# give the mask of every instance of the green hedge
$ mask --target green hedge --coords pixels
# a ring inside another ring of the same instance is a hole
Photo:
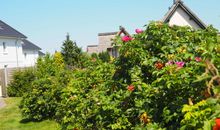
[[[27,68],[29,69],[15,71],[15,72],[13,73],[12,80],[8,86],[7,88],[7,92],[8,96],[13,97],[20,97],[24,95],[26,93],[28,93],[32,91],[32,83],[35,79],[36,78],[34,69],[32,68]]]

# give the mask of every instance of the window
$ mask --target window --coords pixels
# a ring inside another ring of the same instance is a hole
[[[3,52],[7,51],[6,50],[6,44],[7,43],[3,42]]]
[[[27,54],[27,53],[24,53],[25,58],[26,60]]]
[[[116,47],[114,47],[112,51],[112,55],[115,59],[116,58],[119,56],[118,48]]]

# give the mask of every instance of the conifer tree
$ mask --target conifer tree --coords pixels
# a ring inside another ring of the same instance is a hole
[[[80,57],[82,53],[82,52],[81,48],[78,47],[75,41],[74,43],[71,39],[70,41],[69,34],[67,34],[66,39],[63,43],[62,47],[61,48],[61,53],[63,56],[64,61],[67,66],[72,67],[78,67],[80,61]]]

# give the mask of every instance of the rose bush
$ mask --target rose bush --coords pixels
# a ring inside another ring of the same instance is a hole
[[[137,34],[130,36],[118,37],[114,40],[115,46],[120,46],[119,50],[120,56],[110,63],[104,63],[94,57],[88,60],[90,64],[84,68],[78,68],[73,70],[71,76],[66,80],[63,75],[57,75],[52,71],[47,71],[51,76],[45,79],[46,85],[43,83],[36,84],[36,89],[42,89],[39,94],[31,93],[23,103],[24,105],[23,110],[27,115],[31,115],[35,110],[36,117],[42,114],[47,114],[49,110],[53,110],[52,116],[60,123],[63,129],[132,129],[155,129],[153,130],[166,129],[172,130],[181,129],[198,129],[205,128],[211,130],[215,125],[214,120],[219,117],[217,109],[219,105],[218,96],[219,92],[218,85],[220,85],[220,78],[218,71],[220,68],[220,47],[216,30],[211,26],[204,30],[195,30],[189,27],[170,26],[160,22],[152,22],[146,26],[146,30],[136,30]],[[53,91],[53,86],[57,86],[57,91]],[[57,78],[62,80],[54,84]],[[56,100],[44,100],[49,97]],[[42,76],[47,75],[41,70]],[[53,108],[48,110],[42,111],[46,108]],[[39,108],[37,104],[42,104]],[[50,105],[44,105],[48,102]],[[187,115],[196,115],[189,117]],[[31,102],[27,101],[31,98]],[[30,106],[34,106],[33,110]]]

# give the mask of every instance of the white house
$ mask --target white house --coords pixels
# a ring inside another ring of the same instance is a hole
[[[44,55],[40,50],[42,49],[26,39],[28,38],[23,34],[19,32],[7,24],[0,20],[0,97],[2,96],[6,96],[6,88],[9,81],[8,82],[8,77],[10,76],[12,71],[9,72],[9,70],[14,70],[21,67],[27,67],[34,66],[38,57],[42,55]],[[8,68],[12,68],[13,69],[8,69]]]
[[[191,27],[195,29],[205,29],[206,27],[206,26],[203,22],[203,21],[198,18],[196,14],[192,11],[182,2],[184,1],[178,0],[174,0],[173,4],[170,8],[169,10],[164,17],[163,16],[162,22],[167,23],[170,25],[187,26]]]
[[[0,20],[0,69],[5,67],[10,68],[21,67],[34,66],[35,63],[37,58],[39,57],[39,51],[42,49],[40,48],[29,41],[25,39],[27,39],[27,37],[25,35],[19,32],[7,24]]]
[[[24,43],[22,43],[23,57],[24,58],[23,63],[24,67],[33,66],[35,65],[37,59],[41,54],[42,52],[39,51],[42,49],[31,42],[25,39],[21,41]]]

